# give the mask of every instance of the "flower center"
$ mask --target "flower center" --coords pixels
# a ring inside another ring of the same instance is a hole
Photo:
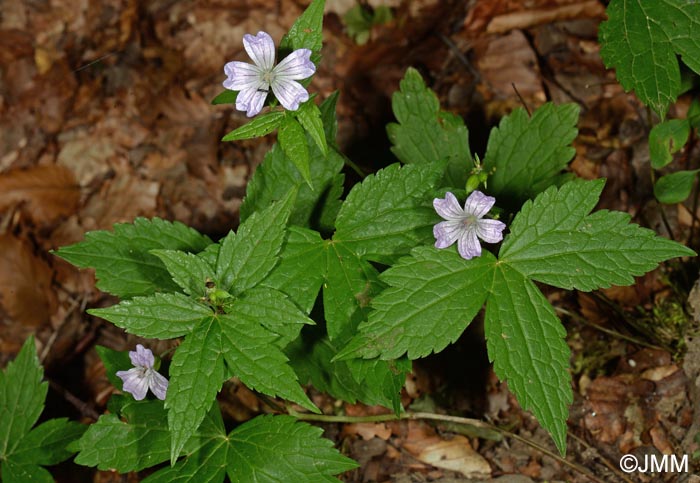
[[[472,225],[477,222],[477,217],[474,215],[468,214],[470,215],[465,215],[465,216],[462,220],[463,226],[468,227]]]
[[[270,85],[273,83],[275,76],[274,71],[270,70],[271,71],[264,71],[262,75],[262,79],[266,84]]]

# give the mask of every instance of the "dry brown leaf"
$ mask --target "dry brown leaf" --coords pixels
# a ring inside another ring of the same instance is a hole
[[[0,309],[8,315],[10,321],[20,325],[16,329],[20,331],[27,327],[39,327],[49,323],[51,315],[56,309],[57,303],[56,297],[51,286],[52,270],[44,260],[36,256],[30,245],[10,235],[0,235],[0,303]],[[1,328],[3,332],[14,329],[10,326]]]
[[[355,434],[359,435],[365,441],[372,439],[375,437],[379,438],[383,440],[388,440],[392,433],[392,430],[383,423],[356,423],[352,424],[348,424],[343,427],[343,433],[348,435]]]
[[[458,435],[450,440],[437,441],[427,446],[419,453],[415,456],[421,461],[441,469],[458,472],[467,477],[477,477],[481,478],[490,476],[491,472],[490,466],[484,458],[471,448],[468,440],[464,436]]]
[[[557,21],[581,18],[595,18],[602,17],[605,11],[605,7],[596,0],[590,0],[582,2],[548,8],[538,8],[509,13],[497,16],[490,21],[486,29],[487,33],[502,33],[516,29],[524,29],[543,24]]]
[[[25,213],[38,224],[50,222],[60,217],[68,215],[75,211],[80,197],[80,191],[72,172],[67,167],[56,165],[35,166],[26,170],[14,170],[0,174],[0,212],[7,210],[11,206],[21,206]]]

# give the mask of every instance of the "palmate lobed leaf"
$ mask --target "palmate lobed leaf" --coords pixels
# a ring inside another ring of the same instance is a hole
[[[680,69],[676,55],[680,55],[684,63],[694,71],[700,74],[700,42],[696,33],[700,30],[700,3],[686,0],[659,0],[651,2],[640,0],[612,0],[607,9],[608,20],[599,26],[599,36],[601,47],[601,56],[608,68],[615,68],[618,80],[627,92],[633,89],[642,102],[651,107],[663,118],[670,104],[675,101],[681,90]]]
[[[402,167],[397,163],[368,176],[359,184],[355,185],[348,195],[336,219],[336,232],[332,239],[343,242],[345,247],[364,259],[390,265],[401,256],[407,254],[412,247],[423,244],[432,238],[432,227],[439,219],[432,205],[432,193],[436,188],[445,169],[444,161],[431,163],[410,165]]]
[[[231,232],[220,242],[221,246],[218,255],[216,266],[216,277],[220,289],[239,294],[261,282],[272,270],[278,262],[278,255],[282,248],[286,234],[286,224],[291,212],[296,191],[292,189],[286,193],[281,200],[254,214],[240,225],[237,233]]]
[[[260,416],[241,425],[226,435],[218,407],[208,413],[217,417],[207,417],[207,428],[201,427],[199,433],[201,442],[197,449],[171,467],[163,468],[145,479],[143,483],[170,483],[175,481],[181,483],[222,483],[227,474],[231,482],[278,482],[282,481],[325,482],[337,482],[333,475],[355,468],[357,464],[334,449],[331,441],[321,438],[321,429],[295,420],[289,416]]]
[[[392,108],[398,122],[387,124],[387,132],[392,145],[392,152],[404,163],[431,164],[440,161],[448,161],[444,176],[444,185],[459,188],[463,187],[473,164],[469,145],[467,128],[461,118],[448,112],[440,111],[439,101],[435,93],[426,87],[425,83],[416,69],[409,68],[400,84],[400,90],[392,95]]]
[[[305,423],[297,422],[292,416],[267,416],[258,417],[237,428],[229,434],[231,452],[227,474],[232,483],[276,483],[281,481],[314,483],[319,482],[339,482],[332,475],[356,468],[357,463],[334,450],[332,441],[320,437],[323,430]]]
[[[0,478],[6,483],[24,483],[28,481],[53,482],[50,473],[39,465],[51,465],[59,463],[70,457],[73,452],[65,447],[70,443],[81,436],[86,427],[76,422],[69,421],[65,418],[51,419],[33,428],[43,409],[48,386],[46,382],[41,382],[43,371],[37,356],[33,336],[29,336],[14,361],[10,362],[5,370],[0,372]]]
[[[562,288],[588,291],[613,285],[631,285],[634,281],[633,276],[639,276],[655,268],[661,262],[675,257],[696,255],[694,251],[673,241],[657,236],[653,231],[629,223],[630,215],[619,212],[601,211],[588,215],[596,203],[604,185],[604,180],[588,181],[581,180],[568,183],[558,190],[553,186],[533,201],[526,203],[511,225],[511,233],[504,242],[498,259],[532,279]]]
[[[201,321],[186,338],[175,353],[170,368],[170,380],[165,405],[168,410],[168,426],[172,437],[170,453],[171,462],[175,461],[185,444],[197,430],[226,378],[235,375],[248,387],[273,397],[279,396],[299,404],[312,411],[318,411],[299,385],[295,374],[277,343],[280,337],[262,326],[267,323],[265,311],[247,310],[234,315],[214,314]]]
[[[578,131],[576,127],[579,115],[579,107],[575,104],[556,105],[552,103],[546,103],[529,117],[524,109],[518,108],[502,119],[498,127],[493,129],[489,137],[484,163],[484,170],[493,173],[488,179],[488,192],[497,198],[500,206],[514,209],[520,206],[526,200],[534,197],[549,186],[556,184],[561,177],[561,172],[573,158],[575,151],[571,144]]]
[[[149,251],[157,249],[165,249],[185,251],[195,253],[203,250],[213,242],[209,238],[178,222],[170,222],[157,218],[150,219],[136,218],[133,223],[115,224],[113,232],[100,230],[87,233],[84,241],[67,247],[63,247],[55,252],[58,256],[81,268],[95,268],[97,279],[97,287],[104,291],[123,298],[149,295],[161,291],[177,291],[179,286],[172,279],[161,261]]]
[[[561,453],[565,454],[568,408],[573,399],[570,376],[568,372],[570,352],[565,340],[566,332],[550,304],[537,287],[521,273],[506,264],[498,264],[495,268],[487,304],[484,324],[489,358],[494,364],[494,370],[501,380],[505,380],[523,408],[532,411],[542,426],[549,431]]]
[[[511,225],[511,232],[503,243],[498,260],[488,252],[468,261],[461,259],[454,251],[419,247],[381,275],[380,279],[390,286],[373,300],[369,319],[359,325],[358,334],[333,360],[340,361],[353,357],[395,359],[406,353],[411,360],[438,351],[456,340],[486,302],[486,326],[490,356],[500,377],[506,380],[523,406],[532,410],[544,427],[550,431],[560,451],[565,452],[567,407],[571,400],[570,379],[567,371],[569,353],[563,340],[565,333],[548,302],[530,279],[562,287],[586,290],[618,284],[632,284],[634,276],[653,269],[662,261],[673,257],[693,255],[693,251],[677,243],[657,236],[651,231],[630,223],[627,213],[603,211],[589,214],[598,201],[605,180],[569,182],[559,189],[553,186],[525,205]]]

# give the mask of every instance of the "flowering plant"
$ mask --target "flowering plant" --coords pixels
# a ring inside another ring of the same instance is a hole
[[[191,481],[334,481],[332,477],[357,465],[321,437],[321,430],[302,421],[321,411],[303,388],[309,384],[343,401],[382,405],[402,414],[400,393],[412,360],[438,353],[457,339],[483,308],[488,353],[497,375],[506,382],[524,408],[532,411],[563,454],[566,447],[566,421],[572,397],[565,330],[537,283],[584,291],[627,284],[669,258],[694,255],[691,249],[631,223],[627,213],[594,210],[605,181],[574,179],[564,171],[575,153],[570,145],[577,133],[578,106],[545,104],[530,116],[521,108],[511,113],[491,132],[483,165],[472,156],[463,119],[440,109],[438,100],[415,69],[408,69],[391,103],[398,122],[386,126],[398,162],[367,176],[343,195],[345,158],[335,145],[337,92],[320,102],[305,89],[320,60],[323,0],[314,0],[280,43],[280,52],[288,53],[277,65],[273,39],[264,31],[242,38],[253,64],[233,61],[225,65],[225,90],[213,102],[230,103],[254,119],[223,137],[226,142],[266,135],[278,129],[278,140],[249,181],[238,228],[217,241],[177,222],[143,219],[87,234],[84,241],[58,250],[58,255],[78,266],[95,268],[99,289],[121,298],[117,305],[88,311],[142,338],[182,340],[169,361],[168,379],[155,370],[153,353],[139,344],[129,355],[101,348],[100,354],[112,382],[126,393],[112,396],[109,411],[83,433],[70,426],[77,463],[122,472],[137,471],[170,461],[144,480],[150,482]],[[271,404],[277,414],[257,417],[227,432],[215,397],[232,376],[265,399],[281,398],[289,405]],[[16,437],[23,438],[37,418],[31,417]],[[21,355],[22,367],[32,365],[29,348]]]

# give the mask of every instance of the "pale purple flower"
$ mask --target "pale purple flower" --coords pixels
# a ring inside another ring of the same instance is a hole
[[[478,238],[489,243],[496,243],[502,240],[503,236],[502,232],[506,226],[503,222],[496,220],[483,218],[495,203],[495,198],[485,195],[479,191],[473,191],[466,201],[463,210],[456,197],[448,191],[444,199],[438,198],[434,199],[433,205],[437,213],[446,220],[435,225],[433,231],[436,240],[435,247],[441,249],[446,248],[457,242],[459,255],[468,260],[481,255],[481,247]]]
[[[163,400],[165,399],[168,386],[168,380],[153,368],[154,358],[152,351],[143,347],[141,344],[137,344],[136,351],[130,351],[129,356],[132,363],[135,367],[126,371],[119,371],[115,374],[123,380],[123,390],[132,394],[135,400],[140,400],[145,399],[149,387],[158,399]]]
[[[253,117],[261,111],[270,88],[283,107],[289,110],[297,110],[300,104],[308,100],[309,95],[305,88],[296,81],[308,78],[315,73],[316,68],[310,57],[312,52],[308,49],[302,49],[294,50],[276,66],[274,66],[276,48],[271,36],[265,32],[261,31],[254,36],[247,34],[243,36],[243,45],[254,64],[235,61],[227,63],[224,68],[225,74],[229,77],[222,83],[226,89],[239,91],[236,101],[236,110],[246,111],[248,117]]]

